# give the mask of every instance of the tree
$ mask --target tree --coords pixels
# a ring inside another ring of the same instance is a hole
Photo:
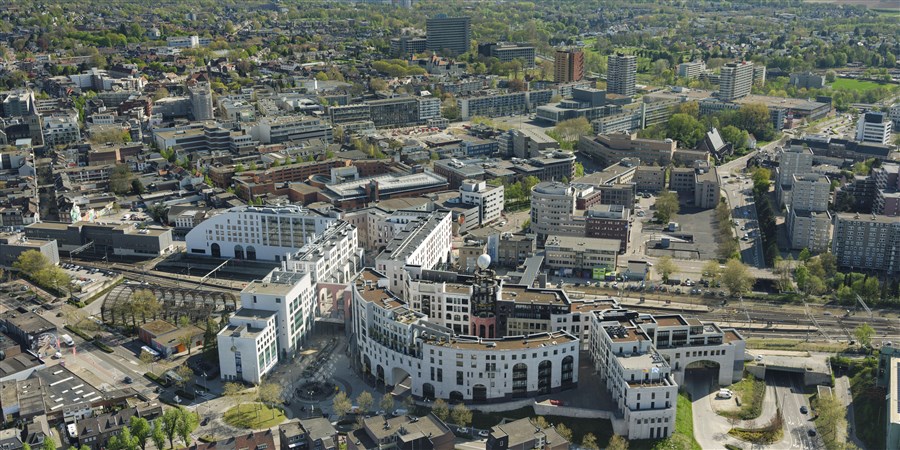
[[[550,427],[550,424],[549,424],[544,416],[537,416],[531,420],[534,426],[542,430]]]
[[[656,199],[655,206],[656,211],[655,215],[658,220],[663,223],[667,223],[679,210],[679,204],[677,194],[667,190],[663,190]]]
[[[166,435],[162,423],[161,419],[157,419],[153,424],[151,433],[150,437],[154,444],[157,450],[165,450],[165,445]]]
[[[110,450],[137,450],[139,446],[137,440],[133,437],[129,428],[125,426],[119,435],[115,435],[109,438],[106,448]],[[46,443],[49,439],[45,439]]]
[[[575,174],[574,172],[574,177],[577,178],[583,177],[585,175],[584,171],[584,167],[582,163],[578,162],[576,162],[574,166]]]
[[[244,388],[241,384],[233,382],[228,382],[224,384],[223,392],[225,396],[237,396],[243,392]]]
[[[162,424],[162,430],[169,442],[170,447],[174,448],[174,440],[177,433],[180,416],[178,409],[174,408],[170,408],[164,412],[157,422]]]
[[[131,182],[131,187],[132,193],[137,194],[139,195],[144,193],[146,190],[142,182],[139,178],[134,178]]]
[[[840,431],[846,429],[847,425],[846,416],[846,410],[838,399],[833,395],[827,395],[817,396],[815,409],[818,416],[816,420],[816,427],[820,434],[825,444],[825,448],[843,448],[838,440]]]
[[[745,292],[749,291],[752,286],[753,278],[750,274],[748,268],[740,260],[732,259],[725,264],[725,268],[722,273],[722,282],[731,296],[737,296],[741,295]]]
[[[27,250],[19,255],[18,259],[13,263],[13,267],[30,277],[36,276],[36,274],[50,265],[49,259],[37,250]]]
[[[596,436],[592,433],[588,433],[583,436],[581,447],[590,450],[599,450],[599,445],[598,445]]]
[[[357,397],[356,402],[359,407],[361,411],[366,412],[370,410],[374,404],[374,399],[372,395],[368,391],[364,391]]]
[[[134,175],[127,164],[116,164],[109,177],[109,186],[111,191],[117,195],[124,195],[128,193],[132,190],[132,180],[134,179]]]
[[[380,409],[384,410],[389,412],[394,409],[394,399],[392,393],[385,393],[382,397],[379,403]]]
[[[53,440],[51,436],[45,436],[44,440],[42,444],[42,450],[57,450],[54,439]],[[23,450],[25,450],[24,448],[23,446]]]
[[[267,405],[274,405],[282,403],[282,386],[279,384],[271,382],[262,382],[257,388],[257,397],[260,403]],[[275,418],[275,411],[273,408],[272,413],[272,417]]]
[[[454,406],[451,413],[453,422],[455,424],[463,427],[467,427],[472,421],[473,415],[471,410],[463,403],[459,403]]]
[[[717,281],[721,274],[721,269],[718,261],[710,260],[704,264],[703,269],[703,276],[712,281]]]
[[[774,267],[773,271],[778,277],[776,280],[776,286],[780,292],[787,292],[792,291],[793,285],[791,277],[792,264],[791,259],[783,260],[780,256],[776,256],[774,263]]]
[[[332,405],[334,413],[340,417],[344,417],[350,410],[352,406],[351,402],[346,393],[342,391],[337,393],[333,399],[333,405]]]
[[[867,323],[863,323],[854,330],[854,334],[859,345],[864,347],[868,347],[871,343],[872,338],[875,334],[875,330]]]
[[[449,405],[442,399],[436,399],[432,406],[432,413],[442,421],[446,422],[450,415]]]
[[[677,271],[677,267],[670,256],[663,256],[658,260],[654,266],[655,269],[662,279],[664,283],[668,281],[671,274],[675,273]]]
[[[175,374],[181,379],[177,383],[179,387],[183,389],[192,378],[193,378],[194,374],[191,368],[186,365],[181,365],[175,369]]]
[[[218,358],[217,335],[217,327],[214,320],[209,317],[206,322],[206,327],[204,331],[202,354],[207,361],[216,361]]]
[[[795,269],[794,273],[794,277],[797,283],[798,289],[802,292],[806,292],[807,288],[807,284],[809,280],[809,271],[804,265],[800,265]]]
[[[140,316],[142,317],[142,321],[146,321],[146,317],[154,317],[158,314],[162,307],[159,302],[155,294],[151,291],[147,289],[139,289],[134,292],[131,297],[126,306],[131,309],[131,313],[133,318]]]
[[[668,123],[666,136],[676,141],[684,148],[694,148],[699,142],[705,138],[706,128],[698,119],[686,114],[673,114]]]
[[[132,435],[135,439],[137,444],[140,446],[141,450],[146,450],[146,445],[151,433],[151,428],[150,424],[146,419],[139,417],[133,417],[130,421],[129,427]]]
[[[558,140],[570,142],[578,140],[580,136],[592,134],[593,131],[592,126],[588,120],[584,117],[577,117],[579,118],[565,120],[557,123],[553,130],[553,137]]]
[[[178,412],[178,420],[176,424],[176,431],[178,435],[187,447],[191,445],[191,433],[196,429],[199,424],[199,419],[196,413],[179,406],[177,410]]]
[[[558,434],[571,443],[573,439],[573,433],[571,429],[567,427],[564,423],[559,423],[554,427]]]
[[[747,147],[749,138],[749,134],[746,130],[742,130],[732,125],[729,125],[722,128],[720,131],[721,136],[724,141],[730,143],[737,150],[741,150]]]
[[[801,262],[806,263],[810,260],[811,256],[811,253],[808,248],[803,248],[805,249],[802,249],[798,256],[798,260],[803,261]]]
[[[771,171],[769,169],[758,167],[751,173],[751,178],[753,182],[754,187],[754,191],[759,191],[763,193],[768,192],[770,184],[771,175]]]
[[[629,446],[628,441],[620,435],[614,434],[610,439],[607,445],[607,450],[628,450]]]

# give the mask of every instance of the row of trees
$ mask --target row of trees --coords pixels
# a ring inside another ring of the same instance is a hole
[[[34,283],[46,290],[51,290],[57,293],[61,294],[70,289],[71,279],[68,274],[56,265],[52,264],[49,259],[38,250],[28,250],[20,254],[13,266]]]
[[[703,269],[704,271],[703,276],[712,283],[720,282],[724,288],[728,291],[731,296],[735,297],[747,292],[751,289],[755,278],[751,275],[747,266],[737,259],[729,259],[722,268],[718,262],[713,260],[706,263]],[[663,256],[656,261],[654,269],[664,282],[668,282],[671,276],[680,270],[672,258],[668,256]]]
[[[757,167],[752,173],[751,178],[753,182],[753,189],[752,189],[763,246],[764,257],[767,265],[772,266],[776,258],[780,253],[777,244],[777,234],[775,218],[776,211],[772,204],[769,194],[771,183],[771,171],[765,168]]]
[[[721,260],[725,260],[740,257],[740,247],[737,239],[734,235],[732,224],[732,213],[724,197],[716,207],[714,213],[716,221],[716,241],[718,242],[717,255]]]

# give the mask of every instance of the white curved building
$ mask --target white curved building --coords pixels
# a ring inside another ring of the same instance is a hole
[[[209,256],[219,258],[280,261],[284,259],[285,254],[295,252],[316,237],[322,235],[328,227],[335,223],[339,219],[295,205],[258,207],[252,206],[235,207],[204,221],[188,233],[185,240],[188,253],[195,256]]]

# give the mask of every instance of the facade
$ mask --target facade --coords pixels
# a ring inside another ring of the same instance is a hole
[[[567,274],[571,272],[582,273],[598,268],[608,269],[615,269],[617,265],[617,256],[620,250],[620,240],[608,239],[550,235],[544,244],[545,250],[545,264],[548,268],[560,271]]]
[[[462,17],[452,18],[441,15],[426,20],[426,49],[438,52],[448,50],[454,55],[465,53],[470,50],[471,44],[471,18],[467,17]]]
[[[112,225],[79,221],[70,224],[58,222],[38,222],[24,227],[25,237],[30,240],[55,240],[59,251],[66,254],[90,243],[83,251],[88,254],[99,255],[114,255],[159,256],[173,249],[172,230],[152,227],[138,229],[133,223]]]
[[[0,234],[0,266],[11,267],[17,260],[22,253],[31,250],[35,250],[44,255],[51,264],[55,265],[59,263],[59,251],[56,240],[29,239],[18,233],[11,233],[7,234]]]
[[[619,243],[619,252],[622,253],[626,251],[630,235],[630,209],[621,205],[608,205],[601,204],[592,206],[584,213],[585,227],[584,235],[588,238],[600,238],[608,240],[617,240]]]
[[[210,256],[216,258],[281,261],[287,253],[293,252],[323,233],[337,219],[297,206],[262,207],[245,206],[232,208],[208,219],[189,231],[185,239],[187,252],[194,256]]]
[[[702,61],[692,61],[694,62],[680,63],[677,68],[677,72],[679,77],[686,78],[690,79],[699,78],[700,74],[706,72],[706,64]]]
[[[67,115],[57,115],[43,118],[42,132],[45,145],[53,146],[58,145],[64,145],[76,143],[81,140],[80,126],[78,122],[77,116]]]
[[[614,133],[609,135],[581,136],[578,145],[579,150],[593,156],[601,159],[604,165],[614,164],[625,158],[637,158],[645,165],[657,164],[661,166],[668,165],[672,160],[676,147],[676,142],[670,139],[658,140],[638,138],[636,133]]]
[[[680,316],[652,316],[622,309],[608,309],[603,311],[594,311],[591,320],[590,352],[596,369],[604,380],[606,388],[616,400],[616,406],[626,422],[628,439],[658,439],[670,436],[674,431],[678,384],[683,382],[685,368],[692,363],[705,360],[719,366],[718,385],[728,385],[742,378],[745,347],[744,339],[734,329],[722,329],[711,323],[703,323],[696,319],[685,319]]]
[[[835,213],[834,218],[831,251],[835,256],[839,266],[859,270],[869,270],[883,272],[889,275],[900,273],[900,222],[894,217],[845,213]]]
[[[535,47],[525,44],[499,43],[488,43],[486,44],[479,44],[478,49],[478,53],[484,56],[497,58],[502,62],[511,62],[515,60],[521,61],[523,68],[527,69],[534,68],[535,54]]]
[[[822,89],[825,85],[825,76],[821,74],[817,74],[810,72],[803,72],[801,73],[794,73],[790,74],[789,82],[790,84],[799,88],[814,89]]]
[[[402,58],[406,58],[425,51],[427,46],[427,38],[408,36],[402,36],[398,38],[392,38],[390,41],[390,52],[395,57]]]
[[[524,92],[513,92],[504,94],[477,96],[456,99],[460,112],[460,116],[462,120],[467,120],[474,116],[494,117],[507,116],[518,114],[525,114],[528,110],[528,93]]]
[[[363,250],[358,247],[358,238],[356,226],[344,221],[339,221],[330,227],[294,253],[287,254],[282,264],[283,269],[290,272],[307,273],[311,275],[313,283],[331,283],[346,284],[358,270],[363,258]]]
[[[776,170],[776,198],[779,207],[789,202],[795,174],[806,174],[812,172],[812,167],[813,155],[810,150],[799,145],[792,145],[789,147],[776,149],[776,157],[779,161],[779,165]]]
[[[257,141],[262,144],[282,143],[290,141],[297,141],[321,139],[327,142],[332,142],[332,127],[320,119],[300,115],[292,116],[264,117],[250,127],[250,135]]]
[[[241,292],[241,307],[229,319],[229,324],[219,332],[217,338],[222,380],[239,380],[256,383],[282,359],[294,354],[302,345],[313,328],[316,311],[316,303],[310,274],[274,270],[262,279],[250,282]]]
[[[715,208],[719,204],[721,195],[719,181],[716,167],[712,166],[707,169],[697,169],[696,179],[694,189],[694,205],[700,208],[709,209]]]
[[[666,188],[667,167],[663,166],[646,166],[642,165],[636,169],[633,180],[636,186],[636,189],[640,192],[656,193],[660,192]]]
[[[607,89],[610,93],[622,95],[628,97],[634,96],[636,91],[635,87],[637,64],[637,57],[633,55],[627,55],[619,53],[614,55],[609,55],[608,60],[607,83]]]
[[[403,198],[418,197],[425,194],[447,190],[448,184],[447,179],[431,171],[424,171],[404,175],[388,174],[350,180],[336,183],[324,182],[322,178],[313,178],[310,183],[322,189],[318,195],[319,201],[325,201],[336,207],[346,209],[354,209],[367,206],[368,204],[393,198]]]
[[[406,270],[407,266],[414,266],[423,270],[429,270],[448,262],[452,245],[451,213],[447,211],[435,211],[426,217],[422,217],[412,221],[388,243],[382,253],[376,257],[375,264],[378,271],[385,274],[391,283],[388,287],[395,292],[402,294],[406,292],[406,287],[409,280],[409,275]]]
[[[213,120],[215,111],[213,104],[213,96],[209,83],[199,83],[189,89],[189,94],[193,118],[198,121]]]
[[[536,250],[536,235],[532,234],[518,233],[504,233],[500,237],[497,247],[497,262],[498,266],[515,268],[525,263],[525,260],[535,254]]]
[[[419,100],[414,97],[409,97],[405,98],[398,98],[368,101],[371,112],[371,119],[374,123],[376,128],[397,127],[411,126],[420,123],[419,110]]]
[[[525,302],[531,298],[542,299],[545,295],[520,287],[504,296],[494,280],[486,280],[483,284],[446,286],[446,292],[440,296],[447,302],[433,302],[435,288],[443,290],[441,283],[412,283],[408,303],[384,287],[390,279],[373,270],[364,270],[353,287],[353,332],[358,342],[359,364],[363,371],[392,386],[409,377],[410,393],[415,397],[430,399],[441,398],[453,401],[486,402],[528,397],[574,387],[577,383],[578,339],[566,332],[548,332],[498,338],[477,337],[473,334],[496,334],[498,317],[494,315],[498,297],[512,299],[511,294]],[[437,315],[438,310],[442,316],[448,311],[461,320],[443,319],[445,326],[430,322],[428,313]],[[471,336],[454,332],[449,326],[475,328]]]
[[[831,227],[832,217],[828,211],[813,211],[800,209],[792,205],[788,205],[788,214],[787,221],[789,237],[792,249],[807,249],[813,253],[821,253],[827,251],[829,247],[829,242],[831,235]]]
[[[479,206],[479,219],[478,223],[483,226],[500,218],[504,209],[504,188],[502,185],[496,186],[490,186],[484,181],[466,180],[461,185],[459,189],[460,195],[460,201],[465,204],[474,204]]]
[[[892,122],[886,113],[880,112],[867,112],[859,116],[857,125],[856,136],[856,140],[862,142],[871,142],[879,144],[890,144],[892,133]]]
[[[752,62],[742,61],[740,62],[734,62],[725,64],[721,69],[719,88],[717,96],[720,100],[727,102],[744,97],[750,94],[754,79],[754,65]],[[777,130],[782,127],[776,127]]]
[[[558,182],[542,182],[532,187],[531,200],[531,231],[537,234],[539,245],[543,243],[549,236],[558,233],[563,222],[567,221],[576,212],[576,199],[578,192],[575,187]]]
[[[563,83],[576,82],[582,80],[585,72],[584,65],[584,52],[580,49],[561,49],[556,51],[554,62],[554,81],[558,83]]]

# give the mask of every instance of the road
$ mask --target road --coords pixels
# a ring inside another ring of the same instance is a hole
[[[790,447],[784,446],[779,448],[802,449],[817,449],[821,443],[818,437],[811,437],[808,431],[816,429],[810,413],[804,414],[800,411],[801,407],[810,408],[808,399],[804,392],[800,374],[785,374],[779,373],[767,377],[766,383],[775,386],[776,401],[781,405],[784,419],[785,437],[781,444],[790,443]]]

